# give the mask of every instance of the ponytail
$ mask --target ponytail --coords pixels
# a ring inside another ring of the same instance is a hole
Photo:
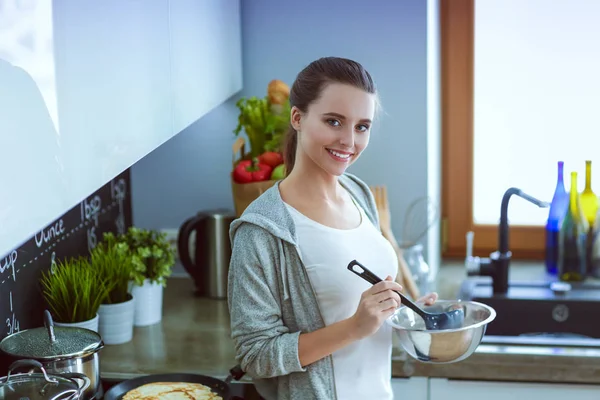
[[[286,134],[284,146],[284,160],[286,171],[286,175],[290,173],[294,167],[296,154],[297,144],[297,131],[290,125]]]

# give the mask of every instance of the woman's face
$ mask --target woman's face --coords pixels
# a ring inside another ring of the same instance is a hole
[[[298,158],[302,157],[304,162],[312,162],[326,172],[332,175],[339,176],[357,159],[368,144],[370,135],[370,130],[375,110],[375,95],[366,92],[353,86],[336,83],[326,85],[319,98],[309,106],[306,114],[294,107],[292,110],[291,121],[298,134]]]

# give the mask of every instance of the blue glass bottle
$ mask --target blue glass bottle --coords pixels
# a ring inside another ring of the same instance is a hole
[[[545,248],[545,262],[547,274],[557,275],[558,252],[559,248],[558,244],[559,238],[559,233],[562,222],[567,210],[569,199],[568,194],[565,189],[563,175],[564,161],[558,161],[558,172],[557,181],[549,212],[545,230],[546,239]]]

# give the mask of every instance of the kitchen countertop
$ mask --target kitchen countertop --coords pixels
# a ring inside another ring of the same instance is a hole
[[[120,345],[106,345],[100,356],[102,378],[126,379],[151,373],[184,372],[202,374],[225,380],[229,369],[236,365],[233,345],[230,337],[227,301],[195,297],[193,283],[190,278],[170,278],[164,293],[163,322],[152,326],[136,328],[132,342]],[[405,353],[394,350],[392,372],[394,377],[424,376],[469,379],[550,382],[594,383],[600,385],[600,347],[566,347],[498,344],[494,343],[482,343],[474,354],[462,362],[444,365],[436,365],[421,363],[407,357]],[[455,298],[464,277],[464,267],[459,263],[445,263],[439,270],[435,287],[441,298]],[[541,264],[512,262],[510,280],[541,280],[545,276]]]

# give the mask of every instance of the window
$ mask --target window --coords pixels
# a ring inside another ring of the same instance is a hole
[[[441,0],[442,82],[442,138],[443,253],[444,257],[465,257],[466,231],[474,231],[474,254],[485,256],[497,249],[497,231],[502,195],[512,185],[539,199],[550,201],[556,184],[558,160],[565,161],[565,187],[570,188],[570,171],[578,172],[578,191],[583,190],[585,175],[585,160],[592,160],[592,188],[600,194],[600,122],[597,117],[600,100],[600,55],[595,50],[600,39],[600,26],[596,22],[600,9],[600,2],[589,0],[550,2],[544,0]],[[549,212],[513,195],[509,205],[510,248],[516,258],[542,259],[544,252],[544,224]]]

